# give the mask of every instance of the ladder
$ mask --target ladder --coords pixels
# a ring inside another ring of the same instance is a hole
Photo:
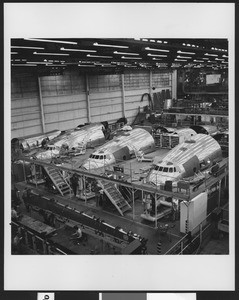
[[[138,149],[132,144],[130,144],[130,148],[131,146],[133,150],[136,158],[137,158],[138,161],[142,161],[144,157],[144,152],[142,150]]]
[[[67,182],[64,178],[60,171],[56,169],[52,168],[54,167],[45,166],[44,168],[52,181],[57,189],[63,197],[64,196],[72,192],[70,185]]]
[[[114,183],[113,183],[106,181],[101,180],[99,183],[101,187],[109,199],[116,208],[121,215],[123,216],[125,212],[131,209],[131,207],[127,201],[124,198],[120,192],[115,186]]]

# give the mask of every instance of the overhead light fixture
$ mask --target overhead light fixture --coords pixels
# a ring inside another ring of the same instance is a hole
[[[30,64],[32,65],[28,64],[12,64],[12,66],[24,66],[28,67],[33,66],[38,66],[35,64]]]
[[[95,67],[95,65],[82,65],[78,64],[79,67]]]
[[[134,55],[138,56],[140,54],[136,53],[131,53],[121,52],[115,51],[112,53],[116,54],[125,55]]]
[[[180,59],[175,58],[175,61],[186,61],[188,60]]]
[[[165,41],[163,43],[167,44],[169,42]]]
[[[130,48],[128,46],[114,45],[100,44],[96,42],[92,44],[95,46],[107,47],[120,48]]]
[[[65,51],[81,52],[90,52],[94,53],[98,51],[95,50],[91,50],[81,49],[69,49],[62,47],[61,46],[60,50]]]
[[[213,56],[217,57],[219,55],[215,54],[212,54],[206,53],[203,55],[209,56]]]
[[[134,40],[140,40],[140,38],[134,38]]]
[[[191,52],[182,51],[178,50],[177,53],[184,54],[188,54],[195,55],[195,53]]]
[[[145,47],[145,50],[149,50],[163,52],[171,52],[168,50],[160,49],[156,49],[148,47]]]
[[[143,38],[142,40],[144,41],[148,41],[148,39]]]
[[[224,55],[221,57],[228,58],[228,56]]]
[[[209,60],[209,58],[201,58],[204,60]]]
[[[63,67],[61,66],[66,66],[66,64],[49,64],[51,65],[47,64],[46,66],[52,67],[56,66]]]
[[[65,41],[54,40],[42,39],[26,38],[23,39],[26,40],[35,41],[46,42],[55,43],[70,44],[77,45],[77,42]]]
[[[155,58],[151,58],[154,60],[161,60],[163,59]]]
[[[11,54],[18,54],[18,52],[11,52]]]
[[[157,43],[162,43],[162,41],[161,40],[157,40]]]
[[[69,56],[69,54],[64,54],[66,53],[62,54],[64,53],[45,53],[37,52],[33,52],[33,54],[38,55],[49,55],[64,56]]]
[[[224,61],[224,59],[215,58],[215,60],[220,61]]]
[[[95,55],[87,54],[87,57],[94,57],[107,58],[114,58],[111,56],[107,56]]]
[[[191,59],[193,57],[182,56],[178,55],[177,58],[187,59]]]
[[[52,62],[25,62],[28,64],[52,64]]]
[[[120,58],[125,59],[141,59],[143,58],[135,57],[127,57],[123,56]]]
[[[17,48],[28,49],[32,49],[43,50],[46,48],[40,47],[35,47],[21,46],[11,46],[11,48]]]
[[[167,55],[165,55],[153,54],[149,53],[148,55],[147,53],[147,56],[151,56],[162,57],[167,57]]]
[[[195,62],[205,62],[202,60],[195,60],[197,59],[193,60]]]
[[[150,42],[155,42],[155,40],[151,39],[150,38]]]

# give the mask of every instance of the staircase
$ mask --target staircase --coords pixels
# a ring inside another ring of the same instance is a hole
[[[113,183],[101,180],[99,183],[101,187],[109,199],[112,203],[117,209],[119,213],[123,216],[125,212],[131,209],[131,207],[127,201],[124,198],[120,192],[115,186]]]
[[[63,177],[60,171],[51,167],[46,166],[44,167],[47,173],[57,189],[63,197],[64,196],[68,194],[71,193],[71,188],[69,184],[67,182]]]

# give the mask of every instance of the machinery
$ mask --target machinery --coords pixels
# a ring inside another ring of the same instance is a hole
[[[178,145],[171,150],[163,159],[164,160],[158,162],[154,168],[150,173],[148,179],[149,182],[158,185],[163,184],[167,181],[177,181],[183,178],[193,176],[199,172],[203,171],[222,159],[222,153],[221,148],[217,141],[209,135],[201,134],[197,134],[190,139],[181,144]]]
[[[104,127],[100,122],[95,124],[85,125],[86,126],[76,128],[71,130],[69,130],[57,137],[52,140],[46,145],[46,149],[35,154],[36,159],[50,159],[56,157],[60,155],[73,154],[84,154],[86,147],[93,147],[101,144],[105,141],[105,137],[103,131]]]
[[[82,165],[83,168],[88,170],[103,167],[117,162],[118,161],[124,161],[136,156],[140,154],[144,154],[152,152],[155,150],[155,145],[154,140],[151,134],[147,131],[141,128],[131,129],[131,126],[129,130],[121,130],[121,132],[111,140],[100,147],[96,151],[90,155],[89,159]]]

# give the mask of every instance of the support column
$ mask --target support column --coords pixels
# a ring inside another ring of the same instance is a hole
[[[155,230],[158,226],[157,225],[157,193],[155,193]]]
[[[218,208],[220,208],[221,196],[221,180],[219,180],[219,190],[218,203]]]
[[[121,74],[122,88],[122,109],[123,117],[125,117],[125,93],[124,78],[124,74]]]
[[[132,188],[132,196],[133,210],[133,221],[135,218],[135,210],[134,197],[134,191]]]
[[[41,117],[42,125],[42,129],[43,133],[47,132],[45,130],[45,125],[44,110],[42,97],[41,84],[41,80],[39,75],[38,78],[38,89],[39,93],[40,107]]]
[[[149,73],[149,93],[152,100],[152,103],[151,103],[154,109],[153,95],[152,91],[153,85],[153,77],[152,70],[150,70]]]
[[[177,99],[177,70],[173,70],[172,75],[172,99]]]
[[[91,117],[90,102],[90,96],[89,83],[88,76],[86,73],[85,77],[86,83],[86,92],[87,108],[87,115],[88,123],[91,123]]]

